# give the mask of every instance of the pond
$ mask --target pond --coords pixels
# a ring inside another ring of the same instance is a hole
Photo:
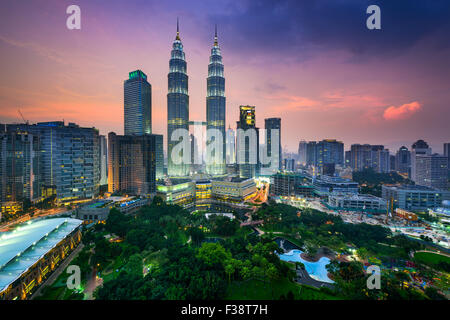
[[[303,252],[299,247],[288,240],[280,237],[276,237],[275,241],[279,246],[287,252],[284,254],[279,255],[280,259],[284,261],[291,262],[300,262],[304,264],[306,270],[311,278],[315,279],[315,280],[329,283],[333,283],[335,282],[328,277],[328,272],[326,269],[326,265],[330,263],[330,259],[325,257],[320,258],[317,262],[310,262],[305,260],[300,256]]]
[[[328,272],[325,266],[330,263],[330,259],[326,257],[322,257],[316,262],[312,262],[304,260],[300,255],[304,252],[298,249],[294,249],[287,252],[287,253],[279,255],[280,259],[284,261],[293,262],[300,262],[304,264],[306,270],[311,278],[315,279],[315,280],[329,283],[333,283],[335,282],[328,277]]]

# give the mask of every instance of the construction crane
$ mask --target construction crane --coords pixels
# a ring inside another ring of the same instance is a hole
[[[387,200],[387,211],[386,213],[385,224],[387,224],[389,219],[389,215],[392,219],[394,211],[393,208],[394,203],[394,199],[391,195],[390,199]]]
[[[26,123],[28,126],[29,122],[27,119],[26,121],[23,115],[20,110],[21,109],[18,109],[18,113],[19,113],[25,124]]]

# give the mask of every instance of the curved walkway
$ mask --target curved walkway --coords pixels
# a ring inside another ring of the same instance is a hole
[[[450,258],[450,254],[449,254],[445,252],[439,252],[427,250],[417,250],[419,251],[415,251],[414,254],[422,252],[427,253],[432,253],[438,255],[446,256],[446,257]]]

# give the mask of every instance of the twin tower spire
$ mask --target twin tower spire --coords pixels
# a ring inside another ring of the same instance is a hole
[[[167,107],[168,115],[168,137],[167,141],[168,159],[168,176],[188,176],[193,170],[192,161],[186,163],[189,157],[175,147],[180,142],[176,135],[180,128],[189,133],[189,125],[191,122],[189,118],[189,105],[188,84],[187,65],[183,48],[180,36],[179,20],[177,17],[177,31],[173,46],[169,63]],[[207,88],[206,99],[206,109],[207,143],[212,139],[207,132],[215,132],[220,131],[222,134],[223,145],[219,146],[217,151],[212,159],[206,159],[206,173],[213,175],[220,175],[224,174],[226,170],[225,159],[225,116],[226,112],[224,68],[220,49],[218,44],[217,29],[217,24],[215,27],[214,44],[212,48],[208,66]]]
[[[177,16],[177,27],[176,38],[174,39],[179,40],[181,40],[180,36],[179,27],[179,20]],[[217,28],[217,24],[215,24],[215,28],[214,45],[216,46],[218,45]]]

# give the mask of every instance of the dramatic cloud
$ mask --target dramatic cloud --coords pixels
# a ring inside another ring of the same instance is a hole
[[[185,0],[116,0],[102,1],[76,0],[82,11],[82,30],[66,30],[66,8],[72,2],[58,0],[0,1],[0,123],[22,120],[17,109],[31,122],[61,119],[85,126],[97,126],[103,135],[111,131],[123,134],[123,82],[132,70],[141,69],[148,75],[152,88],[152,132],[167,135],[167,80],[170,52],[176,29],[176,17],[180,18],[181,35],[186,54],[189,82],[190,120],[206,119],[207,66],[213,39],[214,25],[218,24],[219,40],[225,64],[226,90],[226,124],[234,128],[239,115],[239,105],[249,104],[257,107],[257,125],[262,128],[266,117],[282,117],[283,148],[296,151],[299,139],[316,140],[332,137],[345,141],[346,147],[357,142],[400,146],[411,144],[413,139],[424,139],[439,150],[448,139],[450,63],[450,0],[444,0],[223,0],[219,1]],[[366,8],[373,3],[381,7],[382,30],[367,30],[366,25]]]
[[[419,102],[415,101],[413,102],[396,107],[397,106],[391,106],[386,109],[383,114],[384,119],[389,120],[398,120],[407,118],[418,111],[421,110],[422,106]]]
[[[448,21],[450,9],[450,2],[446,0],[422,1],[424,0],[400,0],[392,1],[376,0],[368,1],[354,0],[340,1],[332,0],[310,1],[286,0],[261,0],[259,1],[247,1],[222,14],[211,15],[211,23],[217,22],[226,29],[224,33],[232,36],[225,35],[227,41],[241,51],[251,51],[254,55],[271,53],[285,59],[294,58],[303,60],[325,50],[347,51],[359,57],[384,57],[401,53],[410,48],[426,37],[432,37],[436,39],[435,45],[441,49],[450,45],[448,34],[450,27]],[[382,29],[374,32],[366,28],[367,6],[374,4],[379,5],[381,9]]]

